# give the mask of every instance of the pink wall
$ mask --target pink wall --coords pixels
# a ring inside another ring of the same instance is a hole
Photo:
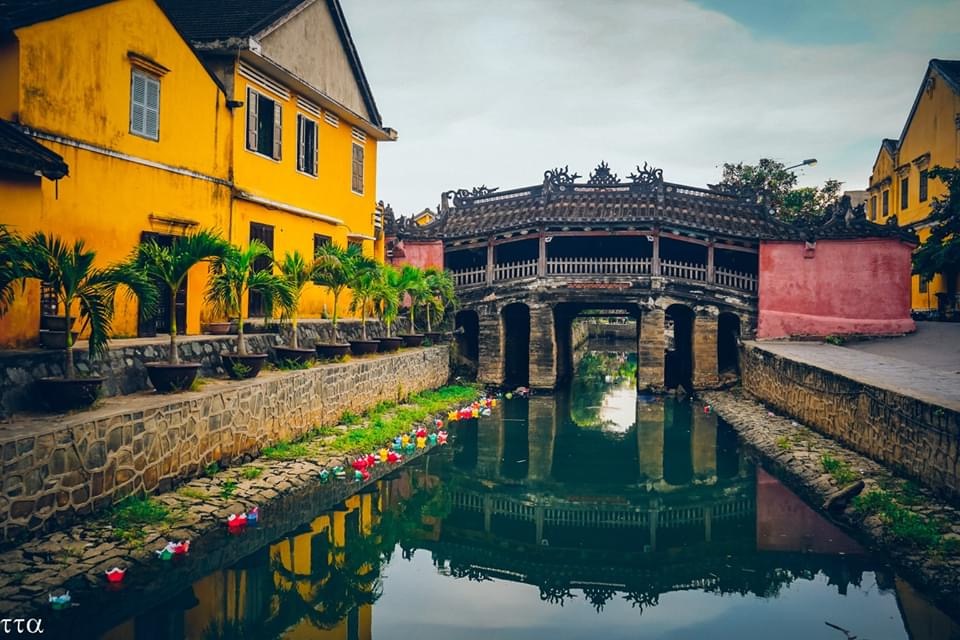
[[[423,268],[431,267],[444,268],[444,262],[443,244],[441,240],[429,241],[419,241],[405,240],[398,242],[394,250],[394,256],[391,262],[395,265],[401,265],[408,264]]]
[[[910,315],[911,269],[912,245],[897,239],[885,238],[818,240],[813,249],[807,249],[804,242],[788,241],[763,241],[760,245],[758,338],[777,338],[791,336],[818,336],[856,334],[870,335],[899,334],[914,331],[915,325]]]

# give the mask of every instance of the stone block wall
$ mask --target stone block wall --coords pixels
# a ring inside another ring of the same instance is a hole
[[[741,378],[744,389],[759,400],[905,476],[916,480],[954,499],[960,498],[960,412],[896,392],[871,386],[827,370],[779,356],[755,346],[745,345],[741,353]]]
[[[167,396],[142,394],[108,402],[102,408],[50,420],[30,420],[6,426],[0,434],[3,486],[0,495],[0,532],[4,541],[15,540],[27,533],[59,527],[133,493],[165,491],[198,474],[213,461],[225,463],[256,454],[277,441],[297,438],[316,426],[333,424],[344,411],[360,412],[380,402],[443,385],[449,377],[449,347],[437,346],[293,371],[266,373],[251,381],[213,381],[199,391]]]
[[[103,376],[105,380],[102,389],[103,397],[124,395],[151,388],[144,363],[166,361],[169,354],[169,340],[166,335],[153,338],[126,339],[113,341],[107,354],[100,359],[91,361],[84,346],[75,351],[76,368],[81,375]],[[64,355],[63,350],[32,350],[0,351],[0,415],[36,408],[34,404],[36,396],[31,393],[33,382],[39,378],[63,375]],[[200,376],[211,376],[223,373],[220,356],[222,352],[235,352],[237,347],[236,335],[203,335],[199,336],[180,336],[178,343],[178,350],[182,361],[201,363]],[[298,323],[300,345],[308,349],[318,342],[330,342],[334,340],[332,326],[328,320],[306,320]],[[290,325],[282,325],[280,335],[273,333],[245,334],[250,353],[268,352],[272,347],[289,342]],[[349,319],[338,321],[339,341],[360,338],[361,322]],[[368,337],[378,337],[385,334],[381,322],[368,322]]]

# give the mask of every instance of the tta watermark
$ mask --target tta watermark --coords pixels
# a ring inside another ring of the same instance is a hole
[[[37,635],[45,633],[42,627],[43,620],[39,618],[4,618],[0,620],[0,634],[5,635],[16,634],[20,635],[25,633],[31,635]]]

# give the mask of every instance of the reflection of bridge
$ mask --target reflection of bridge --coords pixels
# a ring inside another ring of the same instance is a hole
[[[665,182],[661,170],[645,166],[623,182],[602,162],[584,183],[566,169],[546,171],[542,185],[504,191],[485,189],[445,193],[437,221],[424,226],[401,225],[397,234],[404,243],[441,243],[446,267],[453,272],[462,308],[456,323],[465,330],[464,352],[477,356],[481,381],[493,383],[528,383],[533,387],[551,388],[570,371],[570,322],[586,309],[624,309],[638,319],[639,382],[654,389],[679,383],[699,387],[716,386],[725,358],[741,329],[749,333],[756,326],[759,238],[783,235],[787,230],[754,201],[726,193]],[[678,355],[665,360],[665,326],[675,326]]]

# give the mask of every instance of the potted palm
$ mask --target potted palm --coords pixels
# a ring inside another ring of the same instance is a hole
[[[95,252],[87,250],[83,242],[78,240],[71,246],[56,237],[37,232],[22,242],[21,277],[36,279],[47,284],[56,297],[58,306],[63,308],[66,326],[71,326],[74,318],[79,319],[83,330],[89,327],[90,332],[88,342],[90,357],[95,358],[106,352],[112,324],[116,290],[122,285],[139,297],[145,308],[150,309],[156,304],[156,289],[145,274],[127,263],[100,268],[94,266]],[[36,382],[39,396],[54,410],[66,410],[88,406],[97,399],[104,378],[95,376],[78,377],[74,360],[75,338],[68,330],[65,337],[64,377],[39,378]]]
[[[333,243],[327,243],[319,248],[316,254],[316,266],[313,279],[314,283],[327,289],[333,295],[332,329],[333,337],[330,343],[316,343],[315,348],[319,358],[328,359],[344,356],[350,351],[350,344],[341,342],[338,332],[339,299],[344,290],[354,281],[356,273],[372,268],[376,264],[373,259],[363,255],[361,247],[349,244],[346,248]]]
[[[424,272],[424,277],[431,294],[424,301],[424,305],[426,324],[426,336],[432,343],[438,343],[443,334],[438,331],[434,332],[432,327],[433,312],[437,313],[437,320],[442,322],[445,311],[450,306],[455,306],[456,302],[454,282],[450,272],[434,267],[429,267]]]
[[[4,315],[12,305],[15,294],[16,283],[23,281],[24,264],[23,251],[23,243],[19,237],[8,230],[5,225],[0,225],[0,316]]]
[[[268,315],[277,307],[291,307],[293,302],[294,293],[289,283],[270,269],[257,270],[256,265],[259,258],[271,258],[271,253],[268,247],[258,240],[252,240],[247,248],[241,249],[230,245],[222,256],[215,257],[211,263],[211,274],[205,298],[217,311],[226,317],[238,317],[237,354],[221,354],[224,368],[233,379],[251,378],[257,375],[267,357],[266,353],[250,354],[245,341],[242,302],[251,291],[258,292],[263,298]]]
[[[134,251],[131,262],[135,269],[144,273],[153,281],[161,284],[161,294],[169,298],[169,352],[167,362],[150,363],[145,365],[149,379],[158,393],[167,393],[191,388],[201,365],[195,362],[181,362],[177,342],[178,333],[176,307],[176,294],[191,268],[200,263],[223,256],[229,244],[215,232],[208,230],[201,230],[178,238],[169,246],[162,246],[152,240],[141,243]]]
[[[291,297],[288,304],[282,306],[282,318],[290,319],[291,327],[291,337],[289,346],[278,346],[274,348],[275,356],[277,363],[292,363],[305,366],[314,356],[314,350],[299,348],[298,321],[299,308],[304,288],[314,279],[315,263],[306,261],[298,250],[292,253],[286,253],[283,260],[280,264],[280,277],[286,282],[290,289]]]
[[[402,268],[399,278],[402,282],[403,290],[400,297],[409,296],[410,305],[408,309],[409,333],[399,335],[405,347],[417,347],[423,343],[425,336],[416,332],[416,309],[421,306],[432,293],[429,287],[423,270],[415,266],[406,265]]]
[[[373,302],[377,288],[382,277],[382,264],[375,262],[366,263],[362,268],[354,269],[351,274],[349,287],[352,295],[350,306],[351,312],[355,313],[359,312],[361,319],[361,340],[349,340],[351,352],[355,355],[364,355],[376,352],[380,344],[378,340],[369,340],[367,332],[367,311]]]
[[[394,352],[404,343],[403,338],[392,336],[393,325],[398,317],[401,299],[406,289],[406,284],[402,271],[385,264],[380,271],[380,275],[374,283],[372,300],[379,319],[383,322],[387,336],[379,339],[379,352]]]

